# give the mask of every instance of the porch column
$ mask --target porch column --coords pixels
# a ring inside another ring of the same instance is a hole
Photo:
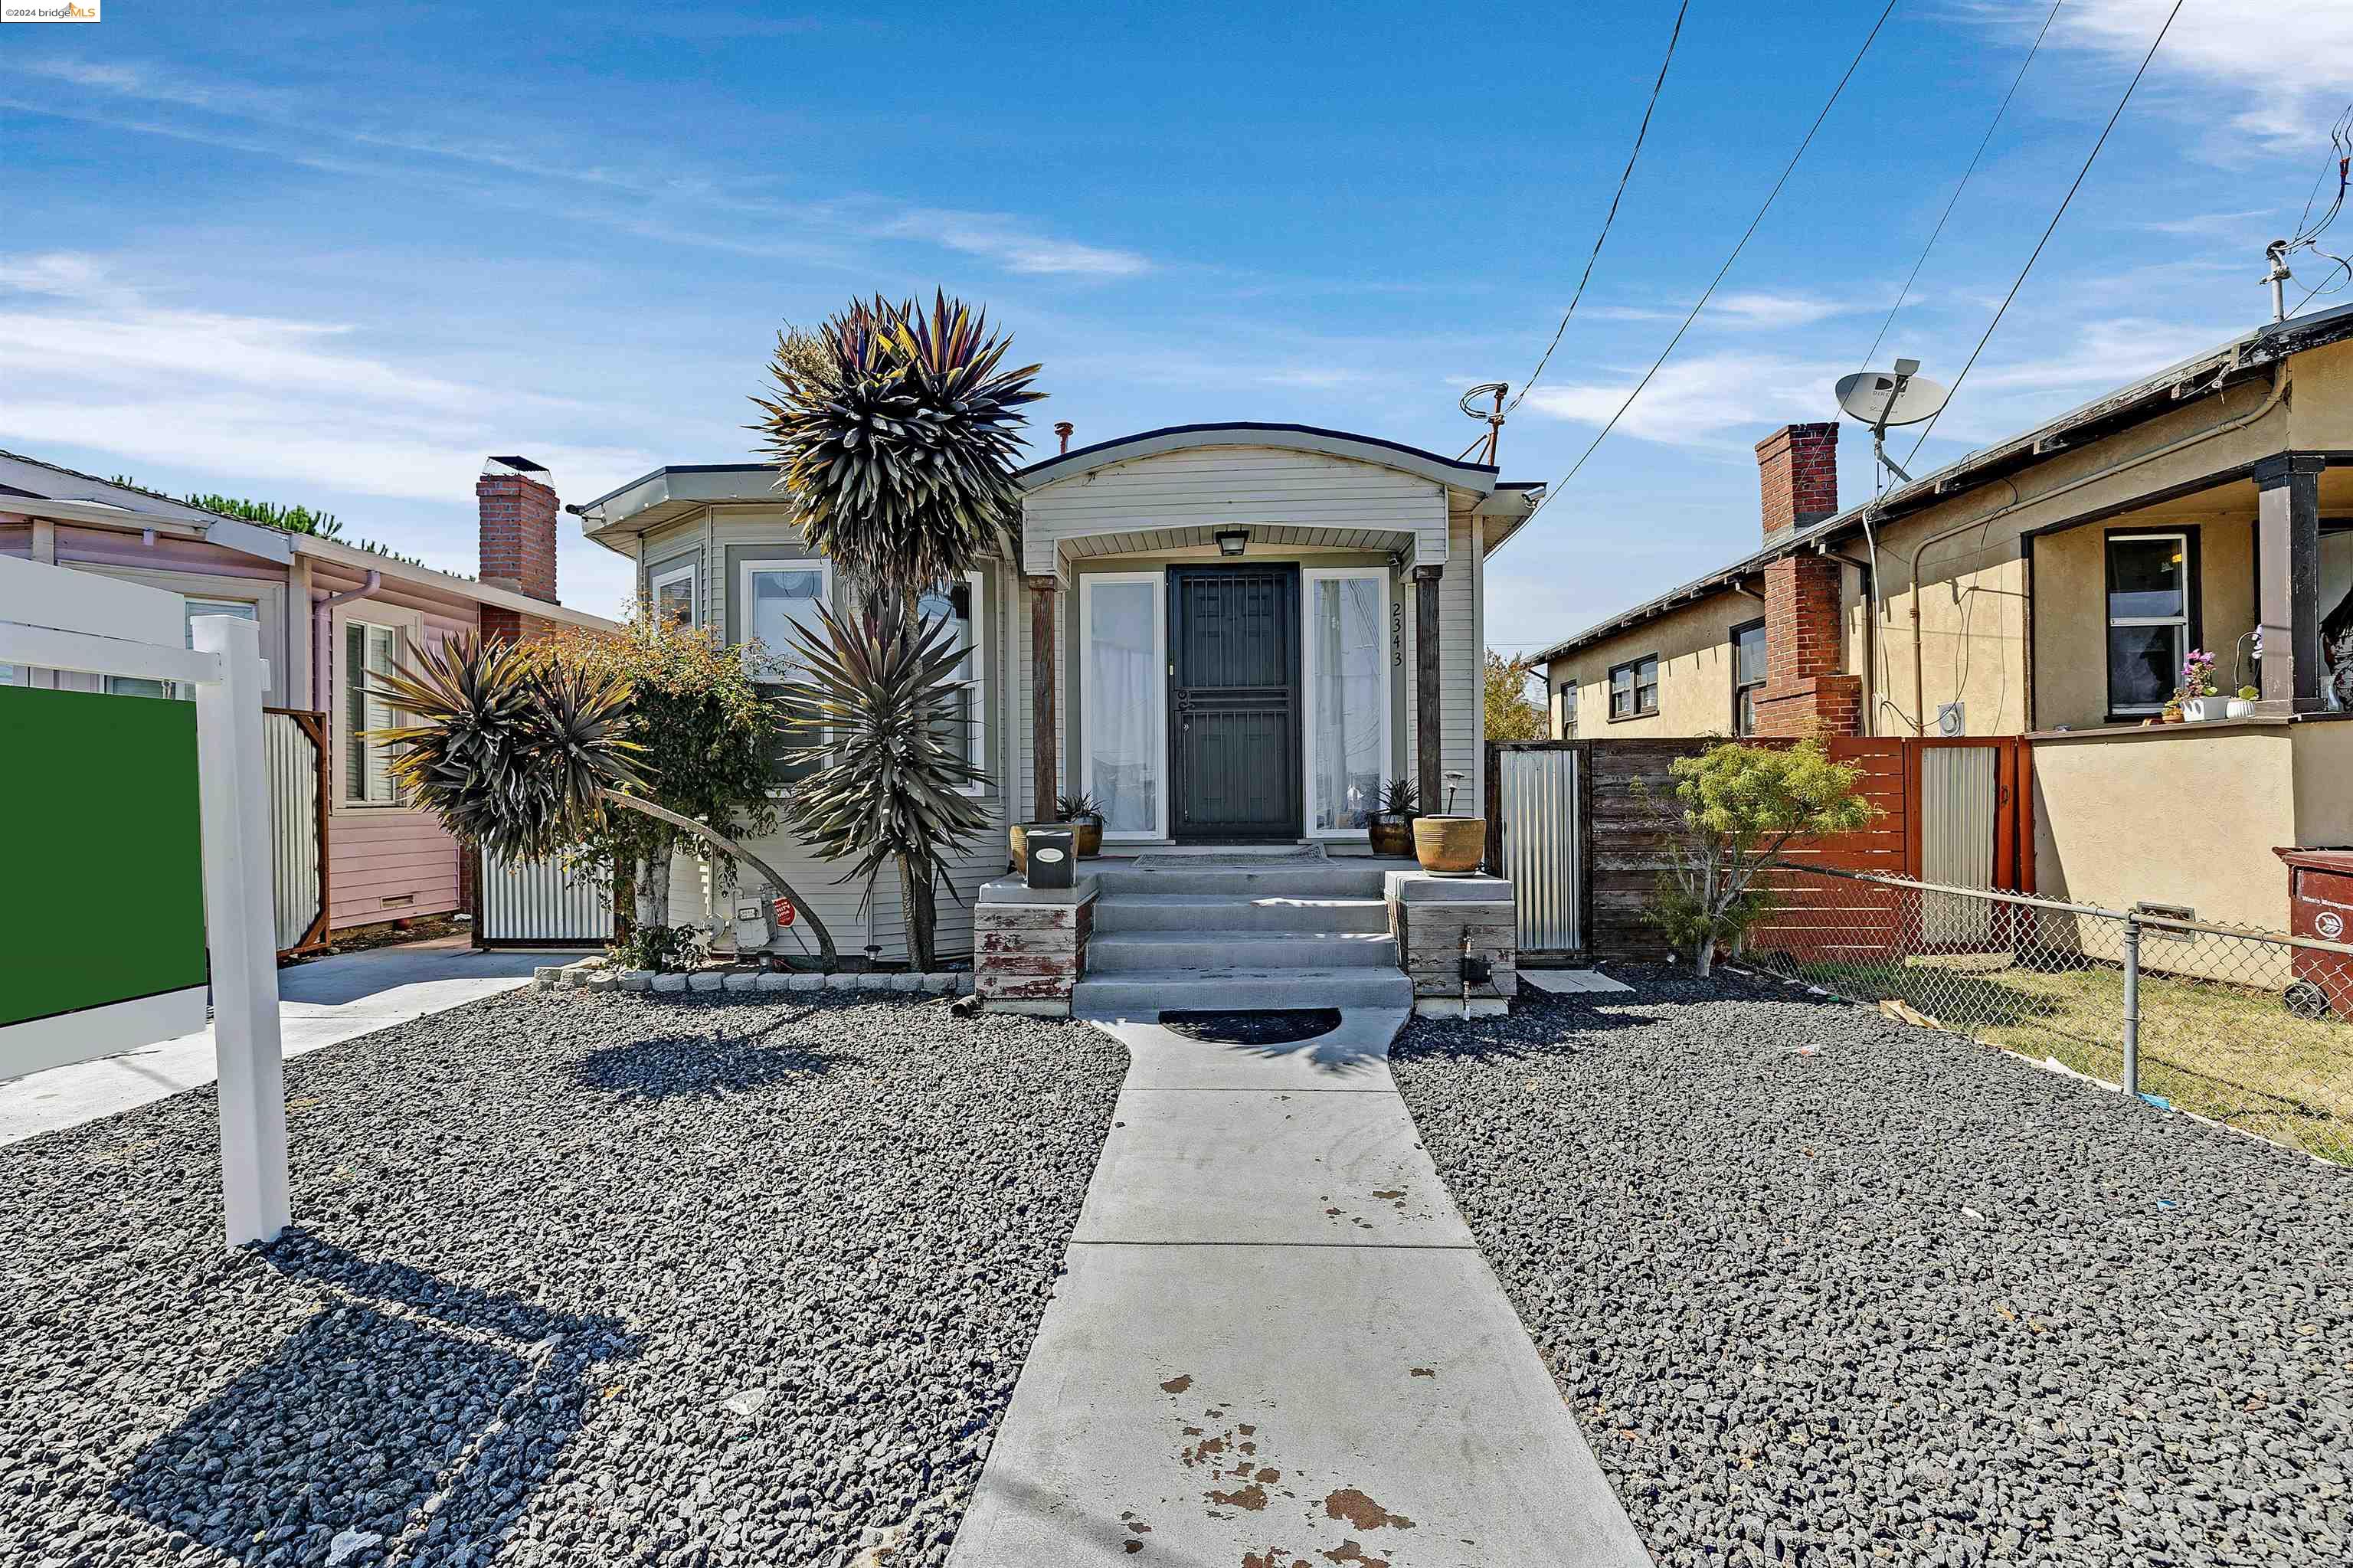
[[[1033,821],[1055,821],[1060,772],[1058,736],[1056,729],[1056,676],[1058,659],[1056,630],[1056,597],[1060,585],[1057,576],[1042,575],[1024,578],[1032,595],[1030,628],[1033,753]]]
[[[1416,588],[1416,723],[1417,768],[1422,810],[1431,814],[1444,810],[1440,726],[1441,693],[1439,587],[1443,568],[1441,565],[1427,564],[1414,566],[1412,574]]]
[[[2259,572],[2258,613],[2262,635],[2261,691],[2264,711],[2281,714],[2311,711],[2323,706],[2322,686],[2327,668],[2320,633],[2321,609],[2318,603],[2318,475],[2327,464],[2323,455],[2312,452],[2284,452],[2259,461],[2253,474],[2260,493],[2256,540]]]

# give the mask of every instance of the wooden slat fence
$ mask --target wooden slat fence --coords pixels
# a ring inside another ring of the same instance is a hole
[[[1585,872],[1579,925],[1589,959],[1652,959],[1662,956],[1662,942],[1645,915],[1665,864],[1663,812],[1674,812],[1671,764],[1719,743],[1716,737],[1490,743],[1488,800],[1497,800],[1494,782],[1504,749],[1575,750],[1577,754],[1578,863]],[[2009,891],[2031,889],[2031,826],[2020,804],[2030,798],[2031,751],[2018,736],[1916,739],[1838,737],[1826,742],[1832,759],[1862,768],[1863,794],[1881,812],[1867,829],[1789,851],[1799,864],[1918,876],[1921,864],[1921,757],[1926,750],[1956,745],[1996,749],[1993,885]],[[1779,889],[1791,902],[1788,917],[1760,926],[1755,940],[1808,953],[1854,956],[1886,950],[1902,894],[1864,884],[1798,876]],[[1490,821],[1489,869],[1500,866],[1500,822]],[[1639,779],[1650,790],[1647,803],[1635,788]],[[1765,740],[1749,744],[1783,747],[1790,742]]]

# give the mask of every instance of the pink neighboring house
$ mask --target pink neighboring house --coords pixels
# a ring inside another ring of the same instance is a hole
[[[0,553],[117,577],[185,595],[190,614],[242,614],[259,622],[270,676],[269,705],[322,713],[330,737],[329,923],[332,930],[462,909],[459,845],[428,817],[395,801],[379,752],[353,734],[391,720],[391,712],[367,692],[365,675],[416,648],[464,633],[529,637],[556,624],[609,629],[617,623],[556,602],[556,496],[544,468],[515,455],[488,459],[477,484],[481,578],[472,580],[324,538],[263,526],[20,455],[0,451]],[[155,683],[0,665],[0,683],[163,696]]]

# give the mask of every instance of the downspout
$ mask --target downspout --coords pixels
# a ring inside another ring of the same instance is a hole
[[[1911,611],[1915,696],[1913,725],[1916,733],[1925,734],[1925,694],[1922,658],[1920,563],[1930,548],[1940,542],[1986,525],[2022,507],[2039,503],[2245,427],[2265,418],[2282,403],[2290,387],[2285,357],[2274,363],[2271,392],[2257,408],[2136,456],[2125,459],[2027,498],[2020,496],[2014,482],[2005,479],[2013,497],[2010,502],[1983,515],[1931,535],[1914,549],[1907,564],[1907,588],[1914,601]]]
[[[332,715],[331,698],[332,659],[332,610],[338,607],[367,599],[378,592],[383,583],[380,571],[370,569],[360,588],[327,597],[316,606],[313,655],[313,691],[319,711]]]

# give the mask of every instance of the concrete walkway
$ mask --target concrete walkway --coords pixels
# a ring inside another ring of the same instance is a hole
[[[1352,1011],[1335,1033],[1294,1046],[1230,1047],[1198,1044],[1155,1024],[1103,1024],[1131,1050],[1131,1067],[1058,1285],[949,1560],[952,1568],[1126,1563],[1253,1568],[1613,1567],[1651,1562],[1422,1148],[1387,1065],[1402,1011]]]
[[[279,970],[283,1054],[290,1057],[529,983],[533,967],[552,961],[547,954],[516,951],[470,952],[467,937],[457,936],[312,960]],[[216,1063],[211,1029],[121,1054],[63,1066],[0,1083],[0,1146],[102,1118],[215,1081]]]

